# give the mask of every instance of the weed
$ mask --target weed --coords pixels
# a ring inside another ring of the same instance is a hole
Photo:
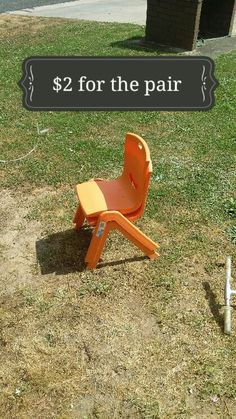
[[[110,289],[111,288],[109,284],[104,281],[102,282],[93,281],[89,281],[83,286],[81,286],[78,292],[78,294],[81,298],[82,297],[89,295],[93,295],[106,296]]]
[[[132,395],[128,400],[132,405],[136,407],[137,411],[142,419],[159,419],[160,417],[160,412],[159,405],[158,401],[149,401],[151,400],[146,401],[136,396],[132,397]]]
[[[230,238],[232,243],[235,244],[236,244],[236,225],[231,226],[228,230],[229,234],[229,236]]]
[[[226,214],[233,218],[236,218],[236,199],[232,197],[227,201],[225,202],[224,207]]]
[[[55,344],[55,337],[53,333],[52,332],[48,332],[45,336],[47,343],[48,341],[49,346],[54,346]]]
[[[31,295],[27,295],[26,297],[25,295],[25,305],[28,306],[33,306],[35,302],[35,297]]]

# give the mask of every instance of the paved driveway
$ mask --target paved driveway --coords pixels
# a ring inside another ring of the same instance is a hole
[[[109,22],[115,22],[134,23],[142,25],[145,25],[146,21],[146,14],[147,0],[79,0],[71,2],[63,3],[24,9],[12,12],[10,13],[32,16],[54,17],[73,18]]]

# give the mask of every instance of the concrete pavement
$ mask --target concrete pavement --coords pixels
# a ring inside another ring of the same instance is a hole
[[[9,12],[12,14],[32,16],[51,17],[58,17],[89,20],[107,22],[133,23],[143,25],[146,23],[146,16],[147,0],[128,0],[78,0],[71,2],[63,3],[44,6],[31,8]]]

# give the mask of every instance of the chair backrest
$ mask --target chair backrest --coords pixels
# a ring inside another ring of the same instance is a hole
[[[135,134],[127,132],[125,142],[124,165],[123,176],[128,179],[132,186],[135,190],[137,195],[137,208],[135,208],[135,213],[138,215],[134,218],[139,218],[142,214],[144,210],[146,201],[150,177],[152,172],[152,165],[150,157],[150,152],[148,147],[145,141],[139,136]]]

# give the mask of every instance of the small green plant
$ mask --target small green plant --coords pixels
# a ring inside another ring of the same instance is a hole
[[[235,244],[236,244],[236,225],[233,225],[233,226],[229,228],[229,235],[232,243]]]
[[[28,306],[33,306],[33,305],[35,302],[35,298],[31,295],[27,295],[25,298],[25,305]]]
[[[229,199],[224,205],[224,207],[226,214],[233,218],[236,218],[236,198],[233,198],[233,197]]]
[[[160,413],[159,404],[157,400],[147,400],[147,401],[135,396],[133,397],[131,396],[128,400],[137,410],[137,411],[142,419],[159,419],[160,417]]]
[[[81,297],[83,297],[87,295],[95,295],[106,296],[108,291],[110,290],[110,285],[108,284],[104,281],[99,283],[91,281],[90,281],[85,285],[83,286],[79,289],[78,294]]]
[[[53,333],[52,332],[48,332],[45,337],[49,345],[49,346],[53,346],[55,343],[55,337]]]
[[[42,298],[37,301],[37,306],[38,310],[42,315],[45,311],[46,312],[51,308],[52,304],[47,301],[46,301]]]

